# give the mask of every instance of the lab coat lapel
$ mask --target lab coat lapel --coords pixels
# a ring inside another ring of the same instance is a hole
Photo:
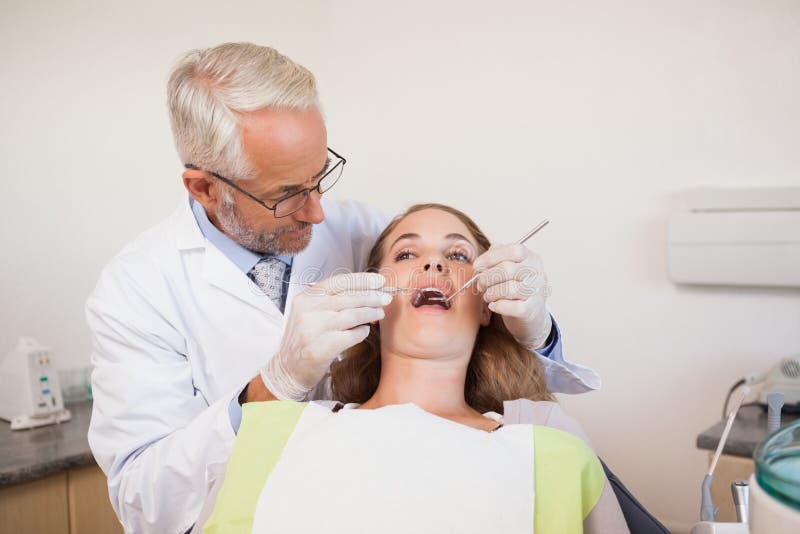
[[[280,312],[272,302],[248,276],[235,265],[218,249],[212,244],[206,241],[205,248],[204,276],[209,283],[251,305],[271,315],[282,316]]]
[[[282,319],[281,313],[266,295],[237,267],[218,249],[204,238],[197,224],[188,199],[184,199],[181,206],[175,215],[177,228],[176,235],[178,249],[182,251],[201,248],[204,250],[204,260],[203,276],[208,283],[271,315]]]

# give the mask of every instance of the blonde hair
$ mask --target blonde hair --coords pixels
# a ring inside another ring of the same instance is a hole
[[[543,367],[534,354],[516,341],[506,328],[500,316],[492,314],[489,324],[479,329],[467,371],[465,386],[465,399],[471,407],[481,412],[494,411],[502,414],[504,400],[524,398],[535,400],[555,400],[547,390]],[[348,350],[342,360],[331,367],[331,381],[333,398],[339,401],[363,403],[373,395],[377,388],[381,373],[380,334],[379,325],[371,325],[368,337],[361,343]],[[377,270],[385,253],[383,249],[387,237],[406,216],[427,209],[437,209],[454,215],[465,225],[477,242],[481,253],[488,249],[491,243],[474,221],[461,211],[445,205],[432,203],[414,205],[393,220],[379,236],[370,253],[368,261],[368,270]]]
[[[167,87],[168,107],[175,144],[182,163],[189,164],[236,179],[249,179],[256,172],[244,153],[240,133],[239,114],[268,107],[298,109],[306,109],[312,106],[319,107],[315,78],[311,72],[272,48],[248,43],[227,43],[212,48],[193,50],[184,55],[173,68]]]

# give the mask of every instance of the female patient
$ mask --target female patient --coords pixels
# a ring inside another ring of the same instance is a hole
[[[626,524],[597,458],[580,437],[580,429],[557,407],[547,390],[541,365],[532,353],[517,343],[473,288],[444,301],[472,276],[472,261],[490,246],[488,239],[466,215],[447,206],[427,204],[414,206],[387,226],[372,250],[369,264],[387,277],[387,284],[408,289],[396,294],[379,324],[372,325],[370,336],[332,369],[333,397],[347,404],[281,402],[251,403],[244,406],[243,420],[214,512],[206,525],[206,532],[233,532],[518,533],[627,532]]]

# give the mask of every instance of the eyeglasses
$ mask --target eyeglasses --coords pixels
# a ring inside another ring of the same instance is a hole
[[[212,176],[233,188],[274,213],[274,217],[279,218],[288,216],[302,209],[312,191],[317,191],[322,194],[331,189],[338,181],[342,174],[346,159],[328,147],[327,149],[336,159],[335,163],[322,175],[316,185],[290,194],[275,201],[274,205],[270,206],[254,195],[245,190],[229,179],[212,171],[206,171]],[[184,168],[195,170],[204,170],[192,164],[187,163]]]

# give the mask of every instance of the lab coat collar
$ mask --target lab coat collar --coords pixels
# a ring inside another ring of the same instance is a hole
[[[176,242],[178,250],[182,251],[206,247],[206,241],[199,227],[192,211],[190,201],[188,195],[181,198],[181,202],[173,217],[176,223]]]

